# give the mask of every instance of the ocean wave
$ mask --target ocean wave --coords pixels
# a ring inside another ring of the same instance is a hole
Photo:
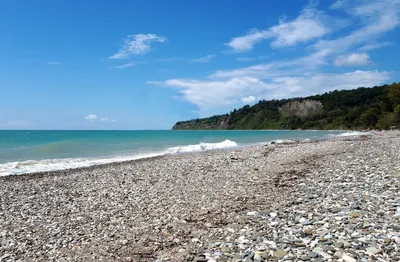
[[[32,173],[53,171],[86,167],[105,164],[127,161],[153,157],[162,155],[162,153],[150,153],[148,154],[140,154],[128,156],[117,156],[106,158],[75,158],[53,159],[35,160],[31,160],[15,162],[11,162],[3,164],[0,164],[0,176],[13,175]]]
[[[53,171],[69,169],[79,168],[112,163],[128,161],[141,159],[154,157],[169,154],[187,153],[208,150],[212,150],[236,147],[237,143],[230,140],[226,140],[218,143],[202,143],[191,145],[180,146],[167,148],[166,150],[157,152],[126,155],[97,158],[70,158],[35,160],[31,160],[12,162],[0,164],[0,176],[23,174],[29,173]]]
[[[278,144],[290,143],[294,143],[295,141],[289,139],[285,139],[281,140],[280,139],[272,141]]]
[[[198,143],[200,144],[182,146],[172,147],[166,150],[167,155],[168,154],[185,153],[203,151],[208,150],[212,150],[230,148],[238,146],[236,142],[227,139],[227,140],[224,141],[219,143]]]
[[[357,136],[366,135],[370,135],[370,132],[366,132],[354,131],[350,131],[346,132],[338,134],[332,134],[328,136],[335,137],[340,137]]]

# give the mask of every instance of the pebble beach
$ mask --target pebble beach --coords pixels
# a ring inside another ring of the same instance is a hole
[[[137,261],[257,262],[266,261],[400,261],[400,132],[373,132],[369,135],[337,138],[298,143],[267,144],[241,148],[172,155],[70,170],[0,177],[0,262],[19,261]]]

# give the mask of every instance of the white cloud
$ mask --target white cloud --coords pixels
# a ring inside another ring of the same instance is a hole
[[[121,68],[119,69],[124,68],[131,67],[137,65],[133,62],[129,62],[131,63],[127,63],[119,66],[115,66],[115,68]]]
[[[265,39],[271,37],[270,33],[267,30],[261,31],[255,29],[250,32],[244,36],[236,37],[231,40],[227,45],[231,47],[233,49],[238,52],[243,52],[252,50],[254,45],[259,42],[260,42]]]
[[[83,119],[88,120],[97,120],[98,119],[97,115],[93,114],[90,114],[84,117],[86,118]]]
[[[314,5],[308,5],[297,18],[291,21],[287,21],[283,20],[278,22],[280,23],[265,30],[261,30],[254,29],[247,34],[243,36],[233,38],[227,45],[231,47],[234,50],[238,52],[250,51],[256,43],[260,42],[265,39],[274,39],[271,43],[271,47],[276,48],[291,46],[302,42],[306,42],[313,39],[321,37],[330,32],[330,30],[325,24],[325,17],[323,13],[317,10]]]
[[[256,99],[256,97],[254,96],[246,96],[248,97],[243,97],[240,99],[242,103],[247,104],[252,104]]]
[[[389,42],[384,42],[382,43],[377,43],[367,44],[359,48],[361,49],[358,50],[363,51],[368,51],[380,48],[391,45],[393,44]]]
[[[361,66],[370,64],[370,58],[368,54],[366,53],[351,53],[353,54],[346,55],[342,55],[337,57],[334,62],[335,66]]]
[[[207,55],[203,57],[191,60],[193,62],[207,63],[211,61],[215,56],[215,54],[210,54],[208,55]]]
[[[348,0],[336,0],[335,2],[331,4],[330,8],[333,9],[340,9],[346,7],[348,3]]]
[[[162,84],[166,86],[176,88],[183,98],[185,100],[198,106],[200,110],[208,110],[217,106],[230,105],[238,102],[238,98],[246,96],[248,92],[253,92],[257,93],[276,87],[273,85],[267,84],[259,79],[250,77],[245,77],[241,78],[233,78],[226,81],[203,81],[179,79],[172,79],[162,82],[147,82],[150,84]]]
[[[83,119],[93,122],[93,121],[108,122],[117,122],[115,121],[117,120],[106,117],[98,117],[98,116],[94,114],[90,114],[84,117],[86,118]]]
[[[2,124],[1,122],[0,124],[0,128],[7,129],[24,129],[31,128],[35,126],[35,124],[30,121],[26,120],[13,120]]]
[[[123,46],[122,46],[118,52],[110,57],[110,59],[121,59],[128,58],[134,55],[142,55],[148,53],[151,49],[150,43],[155,42],[160,42],[162,43],[166,41],[165,37],[158,36],[154,34],[137,34],[135,35],[129,35],[125,38]]]
[[[116,122],[116,120],[115,119],[111,119],[107,117],[103,117],[99,119],[101,120],[99,121],[106,122]]]
[[[49,65],[62,65],[62,63],[61,62],[51,61],[46,63]]]

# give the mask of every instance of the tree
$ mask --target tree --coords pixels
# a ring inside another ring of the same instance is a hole
[[[391,112],[393,113],[387,113],[383,115],[382,116],[378,121],[376,125],[378,127],[376,128],[384,129],[388,129],[391,127],[396,125],[397,121],[396,122],[396,117],[395,113]]]
[[[393,108],[400,104],[400,82],[398,83],[394,83],[389,86],[388,93],[388,97],[390,101],[392,104]]]
[[[374,128],[379,118],[380,111],[376,108],[370,108],[360,116],[360,124],[365,128]]]

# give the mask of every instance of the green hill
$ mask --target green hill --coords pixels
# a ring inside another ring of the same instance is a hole
[[[176,130],[213,129],[308,129],[387,129],[393,126],[400,126],[400,83],[392,83],[394,84],[368,88],[360,87],[359,89],[335,91],[303,98],[297,98],[265,101],[264,99],[252,106],[247,105],[237,110],[236,109],[228,114],[212,116],[213,117],[177,122],[172,129]]]

